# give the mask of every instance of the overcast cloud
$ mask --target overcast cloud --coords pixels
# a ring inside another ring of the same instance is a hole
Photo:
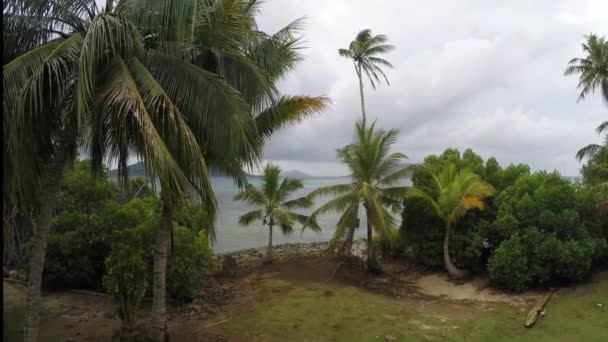
[[[608,0],[568,1],[542,0],[496,1],[470,0],[466,1],[430,0],[423,1],[275,0],[264,3],[259,21],[263,31],[273,32],[300,16],[308,17],[305,35],[305,61],[281,83],[281,89],[288,94],[324,95],[333,99],[333,105],[323,115],[282,131],[274,137],[265,152],[265,158],[276,162],[286,169],[298,169],[312,175],[338,175],[346,173],[346,169],[335,161],[335,150],[351,141],[355,122],[360,116],[357,80],[351,63],[337,55],[337,49],[347,46],[359,30],[370,27],[375,34],[384,33],[398,49],[387,56],[396,68],[387,71],[391,86],[382,85],[374,92],[367,84],[366,97],[369,118],[378,120],[379,127],[400,129],[401,135],[395,149],[408,155],[411,162],[418,162],[430,153],[440,153],[447,147],[472,148],[486,158],[492,154],[504,165],[513,162],[526,162],[534,169],[558,170],[565,175],[578,175],[580,165],[573,156],[580,147],[599,140],[593,129],[608,116],[608,109],[602,102],[598,93],[577,104],[577,77],[563,77],[563,71],[569,59],[582,54],[580,46],[584,34],[591,32],[608,36]]]

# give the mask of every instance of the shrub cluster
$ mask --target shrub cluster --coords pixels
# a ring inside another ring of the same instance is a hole
[[[67,170],[59,198],[57,213],[52,222],[52,231],[49,238],[44,278],[44,285],[49,288],[66,287],[105,290],[118,296],[122,317],[129,323],[130,308],[136,307],[144,293],[149,292],[152,284],[152,270],[154,246],[159,225],[160,203],[154,192],[148,187],[143,179],[131,179],[130,191],[123,192],[103,173],[92,177],[90,170],[90,162],[78,161],[73,169]],[[208,245],[205,232],[200,226],[202,211],[193,205],[185,205],[175,213],[173,240],[167,276],[167,289],[169,296],[178,302],[184,302],[197,295],[201,278],[212,262],[213,254]]]
[[[592,267],[608,256],[607,239],[608,218],[596,210],[592,194],[588,188],[565,179],[557,173],[538,172],[531,175],[527,165],[511,165],[503,169],[492,157],[484,163],[483,159],[469,149],[461,155],[456,149],[447,149],[441,156],[428,156],[423,164],[434,173],[438,173],[449,163],[473,170],[497,189],[496,195],[489,199],[485,211],[471,211],[456,224],[449,251],[456,266],[479,272],[487,272],[493,283],[507,289],[519,291],[531,286],[580,280],[590,273]],[[404,204],[400,233],[403,243],[402,252],[409,251],[424,265],[437,268],[443,266],[442,245],[444,234],[443,224],[433,213],[426,203],[415,199],[407,199]],[[424,173],[414,172],[412,179],[414,185],[423,186],[432,180]]]

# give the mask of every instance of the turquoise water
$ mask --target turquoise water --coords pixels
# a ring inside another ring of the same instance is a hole
[[[246,227],[239,225],[238,220],[239,216],[250,210],[257,209],[243,202],[236,202],[232,198],[239,190],[230,178],[215,177],[212,181],[213,186],[219,205],[218,215],[216,223],[216,240],[213,246],[214,251],[218,253],[227,252],[248,248],[267,246],[268,236],[268,228],[263,226],[261,222],[256,222]],[[300,227],[296,227],[291,235],[285,236],[279,231],[273,232],[273,244],[311,242],[322,242],[329,241],[335,229],[339,217],[339,213],[329,213],[319,217],[319,224],[322,229],[321,233],[308,230],[300,232]],[[301,197],[321,186],[336,184],[348,183],[351,178],[312,178],[304,179],[304,189],[294,193],[293,198]],[[365,234],[364,229],[356,229],[356,236],[362,238]],[[251,178],[250,182],[256,185],[260,182],[259,178]],[[330,198],[318,198],[317,204],[321,204]],[[312,209],[299,211],[305,214],[310,213]],[[360,223],[365,224],[364,217]]]

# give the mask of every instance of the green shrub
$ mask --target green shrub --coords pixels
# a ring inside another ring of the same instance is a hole
[[[490,279],[497,285],[510,290],[516,291],[520,291],[526,288],[530,283],[532,279],[529,269],[527,246],[523,242],[519,235],[515,233],[512,237],[505,241],[498,247],[488,263],[488,270]]]
[[[106,274],[103,279],[103,283],[106,290],[113,295],[118,307],[118,312],[121,322],[123,330],[131,331],[134,326],[136,312],[149,284],[148,280],[150,271],[146,259],[144,243],[145,228],[138,227],[136,228],[126,229],[115,234],[112,245],[112,249],[105,261],[106,270]]]
[[[202,278],[205,272],[211,267],[214,260],[213,254],[208,245],[207,238],[204,230],[197,233],[187,228],[181,226],[175,225],[173,234],[174,238],[174,249],[169,261],[169,267],[167,279],[167,290],[170,296],[179,303],[183,303],[192,299],[199,293]]]

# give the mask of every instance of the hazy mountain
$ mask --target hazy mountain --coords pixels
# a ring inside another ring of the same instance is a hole
[[[282,173],[282,176],[287,177],[300,179],[310,178],[314,177],[310,175],[298,170],[289,170]]]
[[[137,163],[129,165],[128,168],[128,173],[129,177],[139,177],[137,176],[145,177],[146,175],[145,169],[144,162],[137,162]],[[117,178],[118,169],[114,169],[109,171],[109,177],[113,178]],[[214,177],[221,177],[222,175],[216,172],[211,171],[211,176]],[[252,175],[246,174],[250,177]]]

